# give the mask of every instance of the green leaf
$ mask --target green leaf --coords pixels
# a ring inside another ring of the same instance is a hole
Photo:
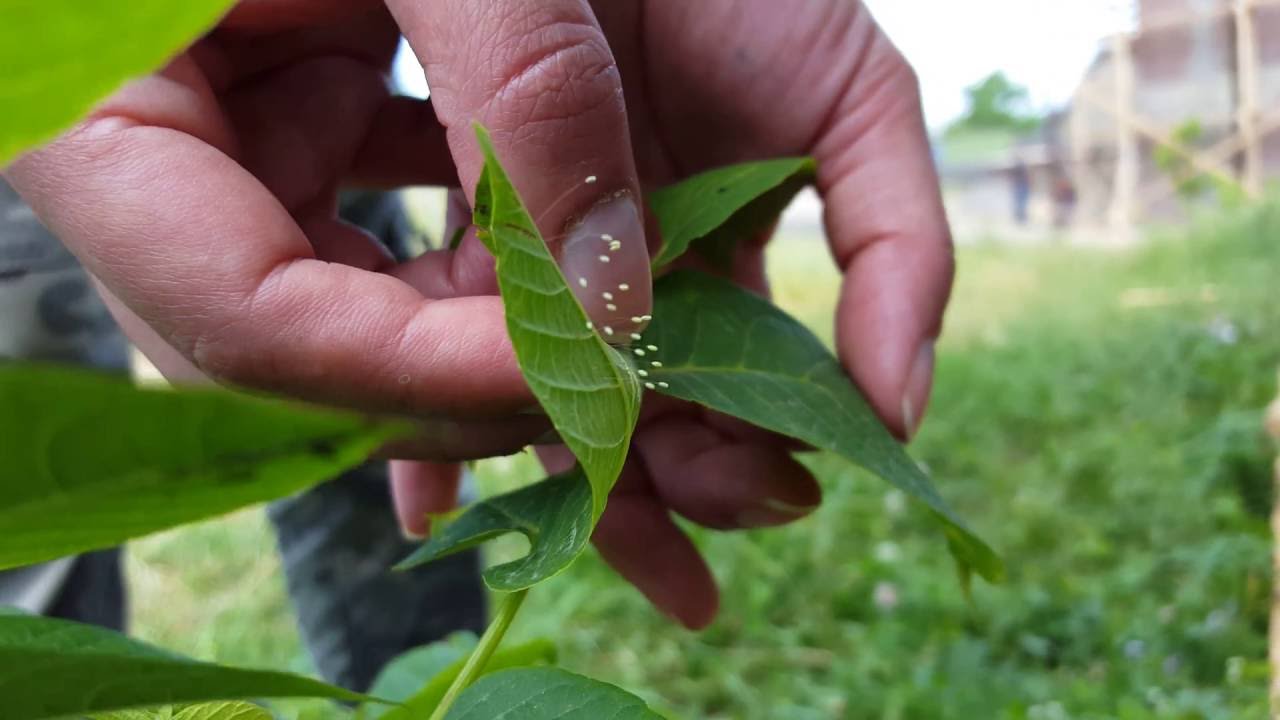
[[[592,488],[592,516],[597,519],[622,468],[639,411],[641,390],[629,359],[605,343],[594,331],[497,158],[487,131],[478,125],[474,128],[486,161],[476,192],[474,224],[480,229],[480,237],[497,261],[497,277],[505,308],[508,331],[524,377],[563,440],[582,465]]]
[[[418,649],[423,653],[417,657],[403,656],[392,662],[392,667],[404,661],[411,664],[403,668],[403,682],[389,688],[393,693],[383,692],[376,683],[370,693],[378,697],[405,703],[396,707],[368,705],[362,707],[362,720],[416,720],[430,716],[462,669],[477,641],[474,635],[470,635],[464,643],[455,642],[445,646],[444,651],[428,654],[438,643]],[[513,668],[554,663],[557,653],[554,643],[543,638],[519,645],[497,650],[481,671],[482,675]],[[407,683],[411,674],[417,674],[411,688]],[[448,662],[440,663],[446,657],[453,657]]]
[[[271,714],[261,707],[245,702],[223,702],[221,703],[208,703],[196,706],[190,706],[182,708],[173,715],[173,720],[271,720]]]
[[[0,167],[8,163],[17,153],[54,136],[88,113],[92,105],[116,90],[125,80],[154,71],[213,26],[234,0],[130,0],[126,2],[49,2],[45,0],[5,0],[0,28],[0,65],[4,75],[0,89]]]
[[[112,712],[100,713],[90,716],[92,720],[173,720],[173,707],[166,706],[161,708],[121,710]]]
[[[93,720],[272,720],[272,716],[265,708],[245,702],[233,701],[192,705],[176,709],[168,707],[156,709],[125,710],[93,715]]]
[[[113,545],[135,537],[300,491],[359,463],[384,442],[405,429],[399,424],[376,424],[352,414],[287,404],[213,389],[176,391],[139,389],[123,379],[76,370],[20,365],[0,365],[0,538],[0,568],[13,567]]]
[[[725,280],[690,271],[673,273],[656,284],[654,320],[645,333],[645,342],[657,345],[661,367],[651,369],[649,380],[658,384],[659,392],[699,404],[836,453],[865,468],[927,505],[943,522],[949,545],[963,565],[996,582],[1002,575],[1001,561],[984,542],[974,535],[942,499],[926,475],[882,425],[835,358],[809,330],[769,302]]]
[[[615,686],[558,669],[535,668],[509,670],[485,676],[465,691],[448,714],[445,720],[492,720],[499,718],[532,720],[661,720],[661,716],[652,711],[643,700]]]
[[[34,720],[139,707],[262,697],[313,697],[359,702],[370,698],[312,679],[287,673],[223,667],[178,656],[97,627],[41,617],[0,615],[0,692],[5,720]]]
[[[713,259],[723,261],[733,244],[769,226],[802,188],[812,182],[817,168],[810,157],[796,157],[741,164],[714,169],[694,176],[674,185],[657,190],[648,197],[649,205],[659,221],[663,243],[652,263],[655,271],[683,255],[696,240]]]
[[[510,532],[518,532],[526,536],[530,544],[530,552],[520,559],[489,568],[483,573],[486,583],[494,590],[512,592],[530,587],[557,574],[569,566],[586,547],[591,536],[591,488],[580,468],[486,500],[470,507],[396,568],[408,569],[461,551]]]
[[[402,703],[423,687],[424,681],[433,678],[458,661],[464,661],[477,643],[478,637],[472,632],[456,632],[442,640],[402,653],[384,666],[369,689],[371,696]],[[392,709],[382,705],[373,705],[366,709],[362,708],[362,717],[377,718]]]

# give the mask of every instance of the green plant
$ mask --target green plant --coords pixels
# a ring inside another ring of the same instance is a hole
[[[8,718],[26,720],[174,705],[160,716],[215,720],[254,716],[245,706],[184,704],[258,697],[318,697],[363,702],[366,716],[452,718],[486,717],[515,712],[526,718],[657,718],[643,702],[614,687],[554,668],[500,668],[546,659],[545,652],[498,651],[528,589],[554,576],[580,556],[625,460],[644,389],[696,402],[834,452],[866,468],[926,505],[940,521],[963,579],[973,570],[993,581],[1003,572],[998,558],[941,499],[926,476],[880,424],[829,352],[800,323],[741,289],[700,274],[674,273],[655,286],[656,316],[643,349],[614,346],[612,329],[591,327],[499,162],[482,127],[476,130],[487,160],[476,194],[475,222],[494,257],[512,342],[526,380],[578,462],[576,470],[471,506],[406,564],[425,562],[511,531],[525,533],[532,548],[526,557],[485,571],[490,587],[510,593],[493,624],[464,660],[453,660],[408,696],[360,696],[302,676],[228,668],[181,658],[110,633],[54,620],[10,614],[0,617],[0,682]],[[73,371],[13,365],[0,368],[0,548],[0,569],[97,548],[297,491],[355,464],[383,443],[408,431],[404,424],[221,392],[143,390]],[[800,157],[707,172],[657,194],[653,205],[667,241],[654,264],[660,269],[692,247],[712,258],[724,256],[733,243],[766,225],[813,175],[813,162]],[[190,16],[160,30],[162,11],[154,2],[104,14],[98,29],[150,27],[140,53],[124,53],[93,71],[77,60],[68,66],[93,75],[80,93],[57,105],[38,92],[31,103],[51,112],[11,116],[0,128],[0,161],[65,125],[122,79],[148,69],[216,16],[226,3],[206,2],[190,8]],[[84,42],[82,17],[26,6],[23,27],[45,23],[53,39]],[[25,76],[44,93],[58,77],[27,61]]]
[[[488,160],[477,196],[476,221],[496,258],[512,341],[529,384],[580,463],[577,470],[481,502],[465,511],[404,564],[408,566],[435,559],[507,532],[522,532],[532,547],[526,557],[486,570],[485,579],[493,589],[512,593],[490,629],[443,693],[425,689],[408,702],[414,710],[438,719],[478,703],[519,702],[532,682],[599,695],[601,703],[624,702],[618,691],[558,671],[504,673],[469,693],[466,688],[487,668],[527,589],[559,573],[581,554],[623,463],[643,387],[702,404],[838,453],[876,473],[926,505],[941,520],[958,566],[995,580],[1002,570],[994,554],[963,525],[870,411],[829,351],[796,320],[732,284],[695,273],[675,272],[655,285],[655,320],[645,334],[648,352],[611,345],[591,327],[488,144],[486,132],[476,130]],[[7,567],[93,548],[298,490],[358,461],[373,448],[404,430],[401,425],[212,391],[165,392],[141,390],[65,370],[10,366],[0,371],[0,430],[15,440],[2,455],[0,566]],[[668,242],[711,243],[719,227],[739,225],[744,233],[770,218],[752,203],[778,204],[777,187],[790,197],[813,166],[806,161],[740,167],[693,179],[664,193],[668,205],[654,208],[672,232]],[[163,683],[141,683],[137,693],[117,697],[97,691],[80,700],[63,696],[59,712],[90,712],[161,702],[240,697],[241,690],[214,679],[200,683],[204,697],[176,694]],[[253,693],[334,695],[334,688],[297,682]],[[109,436],[80,432],[108,418],[118,430]],[[10,625],[47,624],[54,621],[8,617]],[[41,700],[21,718],[47,717]],[[43,648],[57,667],[57,649]],[[112,664],[117,655],[107,652],[99,659]]]
[[[193,0],[177,4],[160,0],[142,0],[124,3],[88,3],[53,8],[41,0],[15,0],[5,3],[0,30],[0,67],[6,68],[0,91],[0,167],[5,165],[21,151],[47,140],[85,115],[93,104],[116,89],[126,79],[150,72],[215,24],[234,0]]]
[[[965,89],[968,106],[965,114],[948,128],[948,133],[958,133],[966,131],[1003,130],[1024,133],[1038,128],[1042,119],[1029,109],[1028,91],[1025,87],[1013,82],[1000,70]]]
[[[1260,409],[1275,396],[1275,366],[1280,354],[1280,315],[1274,312],[1274,269],[1280,261],[1280,212],[1258,207],[1206,217],[1131,248],[964,242],[956,248],[959,272],[938,352],[938,378],[927,420],[910,450],[940,481],[945,496],[1007,558],[1009,579],[1000,586],[975,585],[969,602],[957,592],[928,514],[903,510],[903,494],[827,452],[802,459],[823,486],[823,503],[809,518],[785,527],[728,534],[687,528],[715,574],[724,598],[715,624],[695,634],[671,625],[592,552],[528,595],[507,644],[554,636],[560,666],[626,688],[673,717],[725,720],[1047,720],[1157,720],[1231,720],[1266,717],[1266,650],[1270,533],[1250,508],[1269,486],[1274,453],[1260,433]],[[130,543],[127,551],[137,637],[192,655],[244,667],[305,667],[305,655],[284,596],[283,575],[264,513],[256,509]],[[774,301],[830,342],[832,295],[842,282],[816,229],[791,227],[767,251]],[[529,452],[476,463],[476,480],[483,497],[508,492],[540,478],[537,459]],[[325,701],[283,701],[274,706],[282,720],[340,720],[342,713]],[[506,537],[484,549],[494,563],[514,557],[525,541]],[[265,581],[246,588],[240,579],[251,572]]]

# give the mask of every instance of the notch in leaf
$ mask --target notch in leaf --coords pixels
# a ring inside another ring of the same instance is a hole
[[[593,528],[591,488],[581,468],[474,504],[395,568],[405,570],[451,555],[510,532],[523,533],[530,543],[530,552],[522,558],[486,569],[483,574],[485,582],[494,590],[512,592],[527,588],[557,574],[569,566],[586,548]]]

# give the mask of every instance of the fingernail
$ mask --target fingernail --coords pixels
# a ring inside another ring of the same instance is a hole
[[[420,534],[402,525],[401,528],[401,534],[404,539],[409,542],[424,542],[427,538],[427,534]]]
[[[632,342],[632,334],[642,333],[651,312],[652,303],[649,258],[641,216],[633,198],[627,193],[608,197],[596,205],[570,229],[557,254],[559,264],[571,289],[588,315],[592,328],[611,344],[626,345]]]
[[[737,515],[737,525],[742,528],[755,528],[770,527],[789,523],[813,512],[819,505],[804,506],[792,504],[782,500],[771,498],[766,498],[756,505],[745,509]]]
[[[918,349],[906,382],[901,402],[903,427],[907,441],[915,436],[927,402],[931,386],[935,361],[935,341],[929,338]]]

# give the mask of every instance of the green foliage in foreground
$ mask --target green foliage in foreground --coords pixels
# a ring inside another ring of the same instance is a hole
[[[87,113],[91,106],[128,79],[151,72],[209,28],[233,4],[232,0],[131,0],[127,2],[50,3],[45,0],[6,0],[3,6],[4,19],[0,24],[0,67],[5,69],[0,89],[0,167],[8,163],[18,152],[52,137]]]
[[[522,668],[495,673],[480,680],[465,692],[447,716],[447,720],[486,720],[508,717],[526,720],[661,720],[660,716],[648,708],[642,701],[614,686],[561,670],[548,668]]]
[[[1168,238],[1136,251],[1013,247],[961,247],[957,285],[930,415],[913,450],[941,478],[940,489],[1004,554],[1010,574],[1004,586],[975,586],[972,605],[957,595],[931,521],[904,510],[903,497],[833,457],[812,462],[826,492],[823,509],[793,528],[728,535],[704,532],[699,538],[723,586],[722,617],[705,633],[694,635],[673,627],[590,554],[529,598],[513,635],[523,638],[557,632],[565,666],[635,691],[691,720],[1111,720],[1235,720],[1266,717],[1265,639],[1269,544],[1262,514],[1269,505],[1269,449],[1259,434],[1261,408],[1273,397],[1280,350],[1280,318],[1274,311],[1274,276],[1280,264],[1280,214],[1273,210],[1200,224],[1190,238]],[[279,581],[268,567],[269,528],[255,513],[135,543],[130,552],[140,634],[181,650],[244,664],[285,665],[302,656]],[[788,238],[775,246],[770,262],[775,293],[786,308],[828,337],[834,278],[824,246],[815,239]],[[535,475],[531,458],[482,463],[483,484],[493,492]],[[205,603],[163,601],[191,590],[218,598],[220,608],[197,635],[183,629]],[[248,572],[273,578],[251,591],[234,582]],[[220,563],[188,563],[207,548],[217,548]],[[318,705],[295,711],[309,720],[331,717]]]
[[[404,703],[394,707],[379,703],[365,703],[359,709],[355,720],[417,720],[428,717],[436,710],[447,691],[464,668],[469,656],[476,648],[479,639],[469,633],[453,635],[443,641],[409,651],[396,658],[384,668],[372,687],[369,694],[380,699]],[[557,655],[555,644],[544,638],[525,643],[503,647],[494,653],[479,671],[480,675],[516,668],[526,668],[554,663]]]
[[[66,368],[0,364],[0,561],[0,568],[9,568],[114,545],[125,540],[293,493],[327,480],[362,461],[388,439],[404,433],[404,423],[375,423],[357,414],[309,407],[208,389],[182,391],[140,390],[125,379]]]
[[[174,708],[170,707],[155,709],[125,710],[99,714],[92,716],[92,720],[274,720],[269,712],[262,707],[245,702],[232,701],[230,702],[218,702]]]
[[[325,697],[349,701],[362,699],[360,695],[308,678],[285,673],[228,668],[176,656],[103,629],[59,620],[15,614],[0,615],[0,697],[4,698],[5,720],[35,720],[153,705],[253,697]]]

